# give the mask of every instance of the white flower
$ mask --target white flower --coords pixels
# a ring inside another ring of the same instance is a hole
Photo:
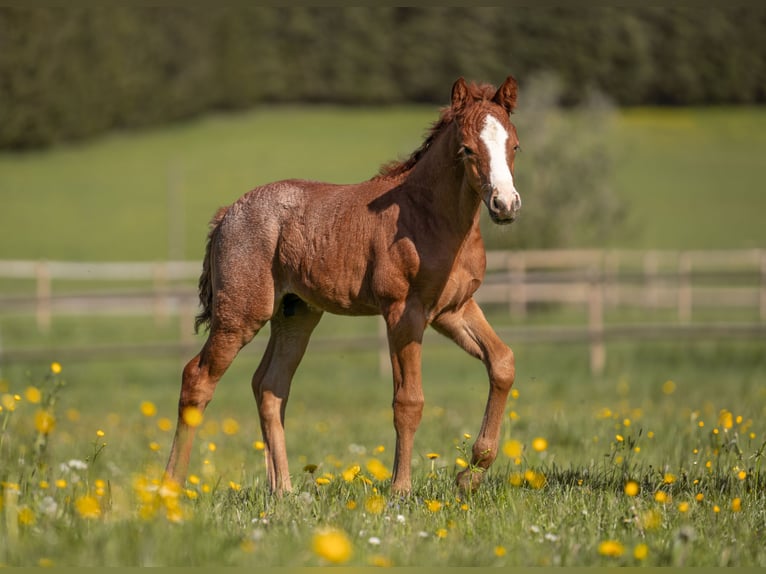
[[[368,543],[376,546],[381,544],[381,539],[375,536],[373,536],[368,539]]]
[[[427,538],[429,535],[429,533],[425,531],[419,531],[418,534],[419,537],[423,538]]]
[[[396,517],[396,521],[401,524],[404,524],[406,520],[405,516],[401,514],[398,514]]]
[[[81,460],[77,459],[71,459],[67,464],[70,468],[78,470],[86,470],[88,467],[87,463]]]
[[[54,516],[58,508],[56,501],[50,496],[45,496],[40,502],[40,511],[44,514],[50,516]]]
[[[554,542],[555,542],[559,539],[558,535],[556,535],[552,533],[549,532],[544,535],[544,538],[549,541]]]

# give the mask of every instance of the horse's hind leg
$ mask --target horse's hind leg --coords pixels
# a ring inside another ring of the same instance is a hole
[[[500,431],[507,398],[515,377],[515,364],[513,352],[497,335],[487,321],[478,305],[472,298],[460,309],[440,316],[431,324],[437,331],[449,337],[471,355],[481,360],[486,366],[489,376],[489,393],[484,416],[479,433],[473,446],[471,466],[458,475],[457,481],[462,490],[471,490],[479,485],[483,477],[483,472],[490,466],[497,456]]]
[[[252,388],[257,403],[265,449],[267,472],[271,491],[277,493],[292,490],[288,466],[284,428],[285,411],[292,379],[305,352],[311,335],[322,315],[322,311],[309,307],[306,303],[291,294],[283,299],[279,309],[271,321],[271,336],[264,356],[252,379]]]
[[[184,368],[178,408],[178,417],[175,435],[165,473],[166,477],[180,484],[184,481],[188,470],[191,450],[195,434],[195,428],[199,421],[195,421],[194,417],[202,414],[212,398],[216,385],[242,347],[250,341],[264,323],[251,328],[234,330],[224,330],[213,325],[207,341],[198,355],[193,358]]]

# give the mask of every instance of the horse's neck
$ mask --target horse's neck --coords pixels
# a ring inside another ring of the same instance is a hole
[[[418,194],[420,202],[427,204],[429,209],[434,216],[449,224],[450,232],[468,235],[474,228],[478,228],[480,199],[477,194],[464,185],[464,166],[458,155],[457,135],[452,125],[436,138],[431,147],[410,172],[407,181],[414,193]]]

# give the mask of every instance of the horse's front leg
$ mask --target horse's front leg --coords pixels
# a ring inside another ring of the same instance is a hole
[[[408,303],[392,305],[385,314],[393,378],[393,416],[396,435],[396,442],[392,484],[392,491],[399,493],[408,493],[411,488],[411,461],[415,434],[421,420],[424,402],[421,375],[421,356],[422,338],[426,323],[422,307],[416,304]]]
[[[487,321],[477,303],[472,298],[458,310],[440,315],[432,324],[437,331],[449,337],[467,352],[485,363],[489,377],[489,393],[484,416],[478,436],[473,446],[471,466],[458,475],[457,481],[462,490],[472,490],[480,484],[485,470],[493,463],[497,455],[501,426],[507,398],[515,377],[515,364],[513,352],[498,336]]]

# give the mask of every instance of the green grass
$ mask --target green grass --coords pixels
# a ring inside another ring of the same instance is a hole
[[[0,153],[0,258],[107,260],[151,260],[167,258],[171,251],[168,228],[180,228],[173,245],[188,259],[200,258],[209,219],[219,206],[229,203],[254,186],[281,178],[298,177],[338,182],[356,182],[372,176],[382,163],[406,155],[420,144],[422,135],[437,115],[434,107],[399,107],[385,108],[286,107],[264,108],[246,113],[213,116],[158,130],[112,135],[87,143],[24,154]],[[762,186],[762,159],[766,153],[766,111],[760,108],[630,110],[617,113],[609,147],[616,152],[615,190],[629,204],[629,220],[610,242],[611,247],[676,248],[761,247],[766,241],[766,228],[759,217],[766,206]],[[525,194],[525,208],[534,209],[534,196]],[[522,154],[516,169],[524,170]]]
[[[415,444],[413,496],[403,499],[391,496],[387,479],[378,480],[366,466],[373,457],[390,470],[394,438],[390,407],[390,381],[378,373],[375,353],[309,353],[294,382],[287,418],[288,448],[296,492],[279,500],[266,495],[264,459],[251,445],[261,437],[248,381],[259,355],[245,350],[222,380],[194,449],[191,472],[201,479],[177,500],[141,485],[158,478],[170,447],[171,431],[158,429],[158,418],[173,418],[181,359],[65,363],[55,409],[57,424],[38,457],[34,416],[39,407],[25,399],[28,385],[50,390],[52,379],[43,365],[6,370],[3,394],[20,396],[15,412],[3,411],[1,482],[5,482],[0,525],[0,563],[35,566],[42,558],[56,565],[319,565],[326,562],[311,549],[315,533],[328,526],[342,530],[353,550],[346,564],[441,565],[766,565],[762,538],[766,514],[762,460],[766,426],[766,360],[758,343],[611,345],[608,372],[601,378],[588,374],[587,355],[580,346],[517,345],[517,395],[507,405],[502,441],[518,440],[525,450],[518,460],[501,454],[480,490],[467,497],[453,487],[456,463],[478,428],[486,396],[486,376],[480,364],[448,346],[426,347],[424,359],[425,413]],[[88,493],[99,502],[100,516],[84,518],[75,502]],[[598,545],[607,540],[619,541],[624,553],[613,557],[601,555]],[[346,483],[341,472],[359,464],[361,477]],[[62,470],[71,459],[88,461],[88,470]],[[158,414],[146,418],[139,408],[142,401],[155,403]],[[380,513],[365,508],[374,494],[382,496]],[[631,479],[640,486],[637,497],[625,495],[624,486]],[[237,420],[239,427],[234,434],[223,433],[225,419]],[[539,453],[531,447],[536,436],[547,439],[547,448]],[[645,543],[646,558],[634,559],[633,550]],[[18,529],[10,528],[20,508],[24,511]],[[326,473],[333,474],[328,485],[315,482]],[[302,469],[308,464],[318,465],[312,475]],[[426,456],[430,451],[441,455],[432,463]],[[657,491],[666,493],[666,502],[656,500]],[[441,504],[437,511],[428,508],[433,499]],[[68,481],[64,488],[54,486],[57,479]],[[545,485],[533,484],[542,475]]]

